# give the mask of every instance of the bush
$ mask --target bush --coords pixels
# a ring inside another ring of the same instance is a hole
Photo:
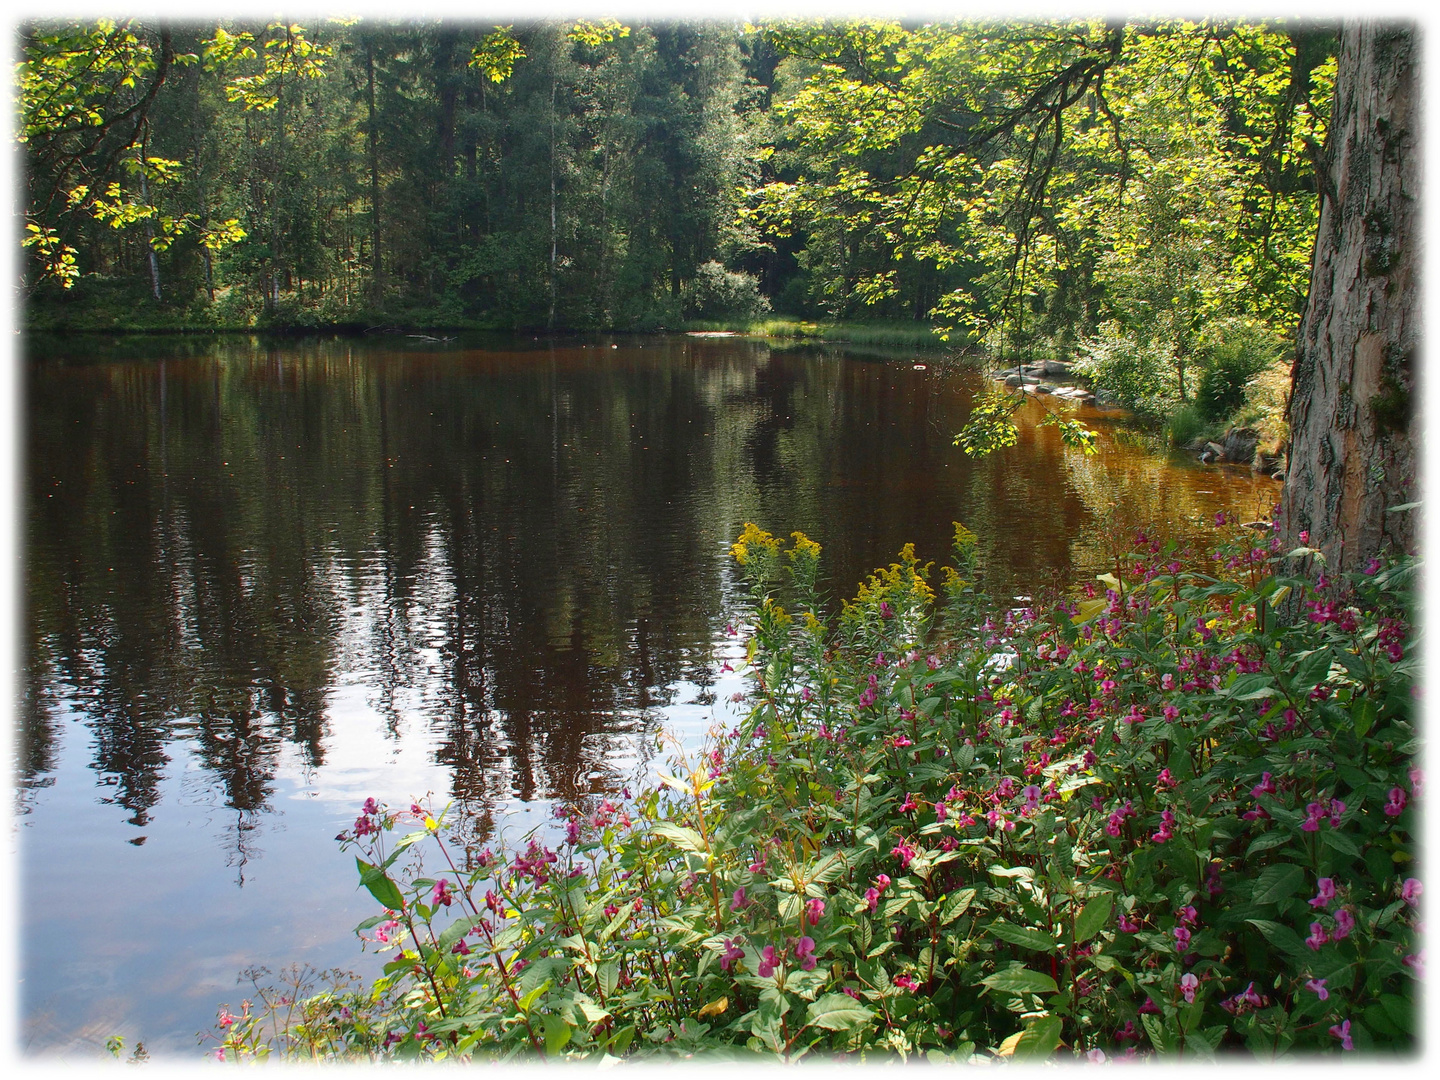
[[[1177,368],[1173,347],[1164,340],[1144,340],[1113,322],[1101,324],[1095,335],[1079,339],[1074,370],[1089,379],[1095,389],[1109,391],[1120,406],[1153,418],[1165,418],[1180,403]]]
[[[1171,447],[1184,447],[1199,437],[1210,434],[1210,423],[1200,409],[1192,405],[1182,405],[1171,414],[1166,422],[1166,440]]]
[[[1288,553],[1219,516],[1222,544],[1204,559],[1143,535],[1098,584],[1051,605],[992,612],[974,587],[976,539],[961,527],[939,591],[909,546],[828,623],[815,598],[819,547],[799,533],[790,546],[749,524],[733,549],[751,589],[744,618],[753,687],[749,717],[639,795],[592,800],[563,809],[563,836],[533,833],[524,851],[465,850],[448,837],[445,816],[417,803],[398,811],[368,800],[342,844],[357,853],[361,880],[384,910],[359,927],[390,960],[367,993],[328,996],[306,1012],[304,1045],[323,1056],[466,1057],[800,1056],[860,1052],[943,1061],[1136,1056],[1201,1059],[1240,1049],[1267,1059],[1289,1052],[1414,1051],[1421,967],[1415,837],[1423,786],[1411,692],[1417,661],[1410,608],[1416,561],[1375,562],[1343,581],[1327,579],[1318,551]],[[262,1044],[232,1019],[221,1052],[246,1057]]]
[[[746,273],[726,270],[722,264],[712,260],[697,267],[695,276],[685,289],[685,306],[690,315],[697,318],[747,317],[760,315],[770,310],[769,300],[760,294],[758,278]]]
[[[1275,362],[1283,351],[1284,342],[1268,325],[1251,320],[1227,319],[1218,321],[1206,329],[1197,352],[1203,366],[1195,398],[1203,416],[1212,421],[1223,420],[1244,404],[1248,382]]]

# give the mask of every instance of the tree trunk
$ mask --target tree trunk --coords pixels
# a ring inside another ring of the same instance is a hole
[[[367,88],[367,114],[368,158],[370,177],[371,229],[371,253],[372,269],[370,295],[370,303],[376,310],[382,306],[384,293],[383,265],[380,247],[380,188],[378,162],[378,133],[376,115],[373,43],[367,39],[365,56]]]
[[[1287,541],[1297,545],[1304,529],[1310,545],[1323,551],[1332,573],[1358,569],[1386,546],[1411,551],[1417,539],[1417,511],[1386,512],[1418,498],[1419,432],[1414,396],[1420,329],[1418,276],[1421,268],[1419,213],[1421,150],[1419,146],[1416,27],[1407,23],[1346,22],[1341,31],[1335,98],[1321,182],[1322,204],[1309,296],[1298,337],[1289,410],[1291,445],[1282,502],[1282,525]]]

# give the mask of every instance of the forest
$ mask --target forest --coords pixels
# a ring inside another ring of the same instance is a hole
[[[26,173],[26,321],[33,327],[462,327],[643,330],[765,315],[918,324],[1004,351],[1067,346],[1086,335],[1137,341],[1173,355],[1182,399],[1195,355],[1215,351],[1228,326],[1255,348],[1293,331],[1303,307],[1318,211],[1316,169],[1334,84],[1337,34],[1333,25],[1228,23],[892,24],[547,22],[521,26],[331,20],[314,24],[153,25],[127,21],[26,27],[20,69]]]

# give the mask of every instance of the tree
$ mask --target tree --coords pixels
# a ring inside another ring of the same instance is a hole
[[[1322,550],[1332,572],[1357,569],[1388,544],[1408,551],[1416,542],[1417,514],[1413,503],[1417,489],[1419,430],[1413,398],[1421,323],[1418,303],[1420,162],[1414,26],[1351,21],[1342,27],[1334,109],[1323,163],[1322,206],[1309,294],[1296,347],[1289,415],[1292,439],[1282,504],[1286,538]]]

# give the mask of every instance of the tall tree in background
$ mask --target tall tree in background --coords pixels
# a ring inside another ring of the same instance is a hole
[[[1333,572],[1360,568],[1387,543],[1408,551],[1417,542],[1417,509],[1393,510],[1416,500],[1421,432],[1414,397],[1420,344],[1419,273],[1421,263],[1419,213],[1421,152],[1418,125],[1416,29],[1411,25],[1352,21],[1342,29],[1334,109],[1326,151],[1326,179],[1309,296],[1297,344],[1290,403],[1291,450],[1282,503],[1286,534],[1295,544],[1304,530],[1310,545],[1322,550]]]

